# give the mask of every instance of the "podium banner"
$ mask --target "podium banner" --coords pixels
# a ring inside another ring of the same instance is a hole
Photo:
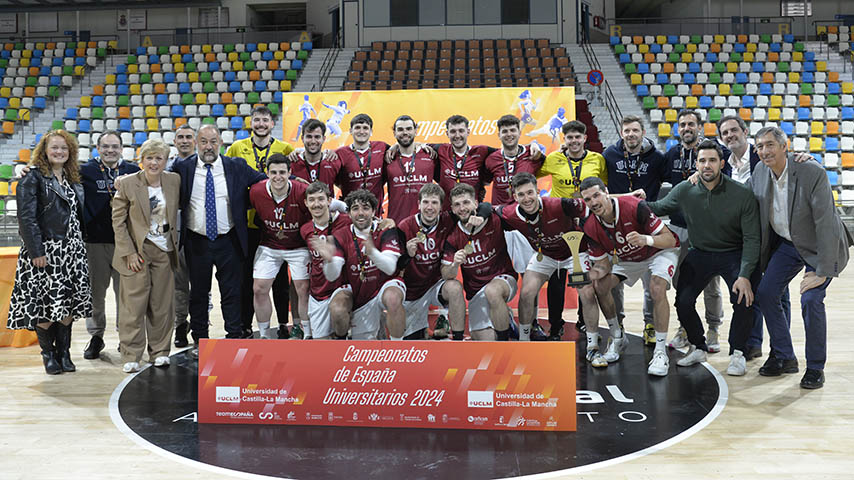
[[[206,339],[201,341],[199,361],[198,421],[202,423],[227,423],[504,430],[553,431],[576,431],[575,342],[533,343],[529,342],[343,341],[321,340],[302,341]]]

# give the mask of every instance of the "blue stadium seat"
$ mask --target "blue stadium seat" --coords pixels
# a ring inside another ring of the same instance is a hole
[[[760,73],[764,73],[765,72],[764,63],[762,62],[754,62],[751,64],[751,68],[752,72]]]
[[[291,69],[296,70],[301,70],[303,67],[303,61],[298,59],[296,59],[292,61],[291,65]]]
[[[175,83],[176,78],[174,73],[170,72],[169,73],[165,73],[163,79],[164,83]]]
[[[117,95],[128,95],[129,93],[129,86],[126,84],[119,84],[121,85],[117,85]]]
[[[147,139],[147,133],[143,132],[136,132],[134,135],[134,146],[139,146],[143,144]]]
[[[623,53],[619,55],[619,61],[621,64],[632,63],[631,60],[631,56],[627,53]],[[4,51],[3,53],[9,53]]]
[[[636,65],[638,74],[643,74],[650,73],[650,69],[648,64],[646,63],[641,63]]]
[[[161,106],[168,105],[168,95],[166,94],[157,94],[155,98],[155,103],[157,106]]]
[[[814,73],[805,71],[806,72],[802,72],[801,79],[801,83],[814,83]]]
[[[822,155],[818,153],[813,153],[811,154],[817,162],[823,165],[824,165]]]
[[[666,151],[670,150],[673,146],[679,145],[680,141],[678,139],[674,138],[669,138],[665,143],[665,151]]]
[[[7,59],[11,58],[11,52],[6,50],[2,50],[1,52],[0,50],[0,58]]]
[[[33,101],[33,108],[43,110],[46,108],[46,101],[45,97],[35,97]]]
[[[118,131],[123,132],[130,132],[132,127],[132,124],[130,119],[119,119]]]
[[[267,87],[267,82],[263,80],[256,80],[254,84],[254,91],[257,92],[261,92],[266,91]]]
[[[235,140],[241,140],[250,137],[250,133],[246,130],[238,130],[235,135]]]
[[[178,84],[178,93],[181,94],[191,93],[191,84],[188,82],[183,82]]]
[[[744,84],[748,83],[748,77],[746,73],[740,72],[735,74],[735,79],[736,83],[740,84]]]
[[[123,74],[127,73],[127,65],[125,64],[120,64],[116,66],[116,74]]]
[[[84,57],[76,57],[74,62],[75,66],[85,66],[86,64],[86,58]]]
[[[650,96],[649,95],[649,90],[647,85],[638,85],[637,88],[637,96],[642,97]]]
[[[759,85],[759,94],[764,95],[768,96],[773,94],[773,89],[772,84],[768,83],[763,83]]]
[[[67,108],[65,115],[63,118],[66,120],[76,120],[78,117],[78,109],[76,108]]]
[[[64,51],[64,56],[67,57],[72,57],[76,54],[75,53],[74,49],[68,48],[67,47]]]
[[[273,52],[268,50],[269,51],[264,51],[262,54],[262,60],[266,61],[270,61],[274,59],[274,55]]]
[[[780,123],[780,128],[788,135],[786,136],[790,136],[794,135],[794,126],[792,122],[784,121]]]
[[[742,97],[742,107],[747,108],[753,108],[757,105],[756,104],[755,98],[751,95],[746,95]]]
[[[662,53],[662,50],[661,45],[657,44],[651,44],[650,47],[649,52],[655,54]]]
[[[281,104],[283,99],[283,92],[279,91],[275,91],[273,95],[273,102],[279,104]]]
[[[136,50],[136,55],[139,56],[146,55],[147,51],[147,48],[143,46],[139,46]]]
[[[697,83],[696,80],[695,74],[691,73],[685,73],[682,78],[683,82],[683,83],[691,85]]]
[[[171,107],[171,111],[170,113],[171,117],[183,117],[184,115],[184,109],[182,105],[174,105]]]
[[[660,73],[656,75],[656,83],[661,85],[668,84],[669,84],[669,75],[664,73]]]
[[[838,184],[838,174],[836,171],[826,170],[826,173],[828,177],[829,182],[831,186],[837,186]]]
[[[701,68],[700,64],[695,62],[692,62],[688,64],[688,70],[689,72],[694,74],[699,73],[701,72]]]
[[[33,59],[34,58],[41,58],[43,55],[43,50],[38,49],[34,49],[32,52]]]
[[[224,81],[229,82],[236,80],[236,72],[232,71],[226,71],[224,75]]]
[[[795,39],[793,34],[785,34],[783,37],[783,41],[787,43],[794,43]]]
[[[734,52],[739,53],[744,53],[746,52],[746,48],[745,44],[741,43],[736,43],[733,48],[734,48]]]
[[[808,62],[803,62],[803,71],[806,72],[814,72],[816,71],[816,67],[815,62],[806,61]]]
[[[234,81],[230,82],[229,81],[228,90],[229,92],[233,93],[240,92],[241,90],[241,86],[240,82]]]
[[[225,115],[225,110],[224,105],[220,104],[213,104],[211,110],[211,116],[216,117],[221,117]]]
[[[713,107],[713,103],[711,97],[709,96],[704,96],[706,95],[699,97],[699,107],[705,109],[709,109]]]
[[[705,58],[706,62],[709,62],[714,63],[718,61],[718,58],[717,53],[712,52],[708,52],[707,54],[706,52]]]
[[[840,149],[839,137],[827,136],[825,140],[825,152],[838,152]]]
[[[854,107],[842,107],[841,110],[841,119],[844,120],[854,120]]]
[[[123,84],[127,84],[128,79],[127,74],[117,74],[116,77],[116,84],[120,85]]]
[[[63,66],[63,58],[59,57],[54,57],[52,61],[52,66]],[[4,52],[7,53],[9,52]]]
[[[835,94],[837,95],[842,93],[840,84],[835,82],[833,83],[828,83],[827,86],[827,93],[830,94]]]
[[[781,52],[782,48],[780,43],[774,42],[769,45],[769,51],[774,52]]]
[[[210,72],[214,72],[218,71],[222,68],[221,67],[220,63],[215,61],[216,62],[210,62],[208,65],[208,71]]]
[[[80,132],[87,133],[91,131],[91,124],[90,120],[87,120],[83,119],[85,120],[81,120],[78,122],[77,131]]]
[[[668,44],[672,44],[674,45],[680,43],[679,41],[679,37],[676,35],[668,35],[667,38],[667,42]]]
[[[313,43],[311,42],[303,42],[302,45],[302,50],[306,50],[306,51],[314,49],[313,48]]]
[[[104,97],[100,95],[96,95],[92,97],[92,101],[91,106],[94,107],[103,107],[104,105]]]
[[[244,121],[242,117],[238,116],[235,116],[230,118],[229,128],[233,130],[237,130],[243,128]]]
[[[97,147],[93,145],[90,151],[90,158],[95,158],[99,157],[99,154],[97,150]]]
[[[249,43],[245,45],[245,51],[251,53],[257,50],[257,44],[253,43]]]
[[[8,98],[0,97],[0,109],[4,109],[8,107],[9,105],[9,103]]]
[[[41,67],[42,65],[42,59],[40,58],[31,58],[30,61],[30,66],[33,67]]]
[[[275,70],[273,73],[273,79],[277,81],[280,81],[285,79],[285,71],[281,70]]]
[[[815,52],[809,51],[805,51],[807,52],[803,52],[804,56],[804,61],[815,61]]]
[[[621,40],[619,36],[610,36],[610,37],[609,41],[612,46],[621,44]]]
[[[189,53],[185,53],[187,54],[183,54],[181,58],[182,63],[189,63],[193,62],[193,55]]]
[[[148,56],[148,63],[151,64],[159,64],[160,62],[160,56],[158,55],[153,54]]]
[[[799,107],[797,111],[798,119],[800,121],[809,121],[811,118],[811,112],[810,108],[804,107]]]

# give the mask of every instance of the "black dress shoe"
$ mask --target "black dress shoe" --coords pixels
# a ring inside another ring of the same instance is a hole
[[[823,387],[824,381],[825,379],[823,374],[823,370],[820,370],[807,368],[805,373],[800,383],[800,387],[806,389],[818,389]]]
[[[776,357],[772,353],[763,365],[759,370],[759,374],[762,376],[779,376],[784,373],[796,373],[799,371],[797,359],[780,359]]]
[[[751,360],[756,358],[760,358],[763,354],[762,353],[761,347],[748,347],[747,351],[744,356],[746,360]]]
[[[105,345],[101,336],[93,335],[84,350],[83,355],[84,359],[95,359],[99,358],[100,352],[104,349]]]
[[[187,347],[189,343],[188,342],[187,336],[189,328],[189,324],[183,323],[177,326],[175,330],[175,334],[174,343],[175,347],[180,348]]]
[[[564,327],[560,325],[559,329],[554,326],[550,329],[549,337],[548,335],[547,341],[561,341],[564,334]]]

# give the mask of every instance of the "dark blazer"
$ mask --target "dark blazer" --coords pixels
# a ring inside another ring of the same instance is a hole
[[[750,170],[752,176],[754,171],[757,164],[761,161],[755,148],[751,143],[748,147],[749,154]]]
[[[71,201],[66,195],[58,180],[52,175],[46,178],[37,167],[33,167],[18,183],[16,194],[16,198],[18,206],[18,216],[19,232],[31,258],[37,258],[45,255],[43,240],[61,240],[65,238],[68,229],[71,213]],[[76,214],[83,229],[83,213],[84,191],[80,182],[72,184],[77,201]]]
[[[84,219],[87,243],[114,243],[114,235],[112,227],[111,206],[112,195],[108,193],[110,189],[115,193],[114,182],[101,171],[101,161],[96,158],[88,161],[80,166],[81,181],[84,190],[86,201],[84,205]],[[117,166],[117,176],[130,174],[141,170],[135,163],[120,160]]]
[[[828,179],[823,167],[816,162],[810,161],[799,163],[789,158],[786,169],[787,180],[789,229],[793,244],[805,262],[816,269],[816,275],[826,277],[837,277],[846,265],[849,257],[848,248],[851,243],[851,237],[837,212]],[[772,235],[771,219],[774,188],[770,168],[760,162],[756,167],[750,181],[760,209],[761,243],[760,263],[763,271],[770,260]]]
[[[248,240],[247,211],[250,205],[249,200],[249,187],[255,183],[267,178],[264,174],[255,170],[248,165],[244,159],[221,156],[219,157],[223,163],[232,219],[234,223],[234,229],[239,241],[244,258],[248,255]],[[182,215],[181,226],[181,242],[183,246],[188,223],[189,206],[198,158],[192,155],[191,157],[183,160],[177,161],[172,165],[172,171],[181,175],[181,186],[179,207]]]

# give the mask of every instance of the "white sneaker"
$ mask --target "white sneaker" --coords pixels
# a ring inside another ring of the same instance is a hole
[[[123,369],[122,369],[124,373],[134,373],[139,371],[140,370],[140,366],[138,362],[128,362],[123,365]]]
[[[587,349],[586,357],[587,361],[594,367],[599,368],[608,366],[608,363],[598,350],[598,348]]]
[[[668,347],[675,349],[681,349],[689,346],[690,344],[688,341],[686,332],[683,327],[680,326],[675,336],[668,343]]]
[[[697,348],[692,345],[689,350],[687,354],[682,358],[677,361],[677,366],[690,366],[699,363],[707,361],[707,356],[705,351]]]
[[[743,354],[740,350],[734,350],[731,356],[729,365],[726,371],[728,375],[733,376],[742,376],[746,374],[746,359]]]
[[[154,364],[155,367],[168,367],[170,364],[170,358],[167,356],[160,356],[155,359]]]
[[[720,347],[719,336],[717,327],[710,327],[706,333],[706,342],[709,353],[716,353],[720,352]]]
[[[623,336],[618,338],[612,337],[609,339],[609,343],[603,358],[608,362],[611,363],[618,361],[620,358],[620,354],[626,350],[628,342],[624,334]]]
[[[648,371],[648,375],[665,376],[668,374],[669,366],[669,359],[665,351],[656,349],[654,352],[653,357],[649,364]]]

